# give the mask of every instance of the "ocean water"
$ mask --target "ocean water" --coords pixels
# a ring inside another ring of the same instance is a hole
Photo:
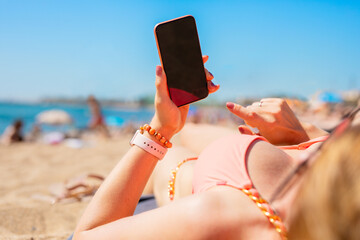
[[[87,105],[77,105],[55,104],[45,104],[39,103],[33,104],[0,102],[0,135],[4,132],[5,128],[17,119],[21,119],[24,123],[23,133],[28,133],[36,122],[36,116],[43,111],[55,109],[63,110],[71,116],[73,120],[72,126],[54,126],[42,125],[41,127],[43,131],[61,130],[65,130],[70,128],[85,129],[89,122],[91,115]],[[131,122],[142,124],[141,123],[149,122],[154,112],[150,109],[141,108],[137,109],[123,109],[111,107],[103,107],[102,110],[104,117],[109,124],[114,124],[120,127]]]

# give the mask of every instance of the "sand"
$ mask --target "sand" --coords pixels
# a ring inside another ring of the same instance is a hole
[[[88,146],[78,149],[70,148],[64,144],[54,145],[48,145],[40,143],[21,143],[8,146],[0,145],[0,239],[21,239],[48,240],[66,239],[73,231],[81,215],[89,201],[89,197],[82,201],[74,201],[51,204],[53,190],[64,185],[65,181],[90,173],[106,176],[129,147],[128,141],[132,137],[129,135],[117,140],[91,142]]]

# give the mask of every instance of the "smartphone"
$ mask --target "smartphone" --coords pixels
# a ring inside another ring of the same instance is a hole
[[[200,45],[195,19],[189,15],[157,24],[154,30],[157,47],[159,52],[160,60],[166,75],[169,94],[170,98],[178,107],[203,99],[208,96],[208,91],[206,78]]]

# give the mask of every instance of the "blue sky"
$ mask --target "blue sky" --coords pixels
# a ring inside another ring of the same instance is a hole
[[[120,98],[135,99],[140,96],[153,94],[155,90],[154,83],[155,66],[160,63],[152,30],[157,23],[177,17],[190,14],[196,19],[203,54],[209,55],[210,59],[206,66],[215,76],[215,82],[221,84],[221,90],[211,98],[227,100],[239,97],[262,97],[282,93],[306,97],[319,90],[337,91],[360,87],[360,1],[274,1],[270,0],[258,1],[216,1],[212,0],[202,1],[141,1],[43,0],[0,0],[0,99],[33,100],[43,97],[85,97],[90,93],[102,98]]]

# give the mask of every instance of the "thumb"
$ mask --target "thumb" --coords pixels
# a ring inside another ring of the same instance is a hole
[[[160,66],[156,66],[156,79],[155,84],[157,92],[158,97],[162,98],[163,97],[168,97],[168,93],[166,77],[165,72],[164,72],[162,67]]]
[[[246,108],[238,104],[233,103],[231,102],[227,102],[226,105],[229,111],[246,121],[248,118],[249,114],[249,110]]]
[[[254,135],[256,134],[249,128],[250,127],[244,125],[240,125],[238,128],[238,129],[241,134]]]

